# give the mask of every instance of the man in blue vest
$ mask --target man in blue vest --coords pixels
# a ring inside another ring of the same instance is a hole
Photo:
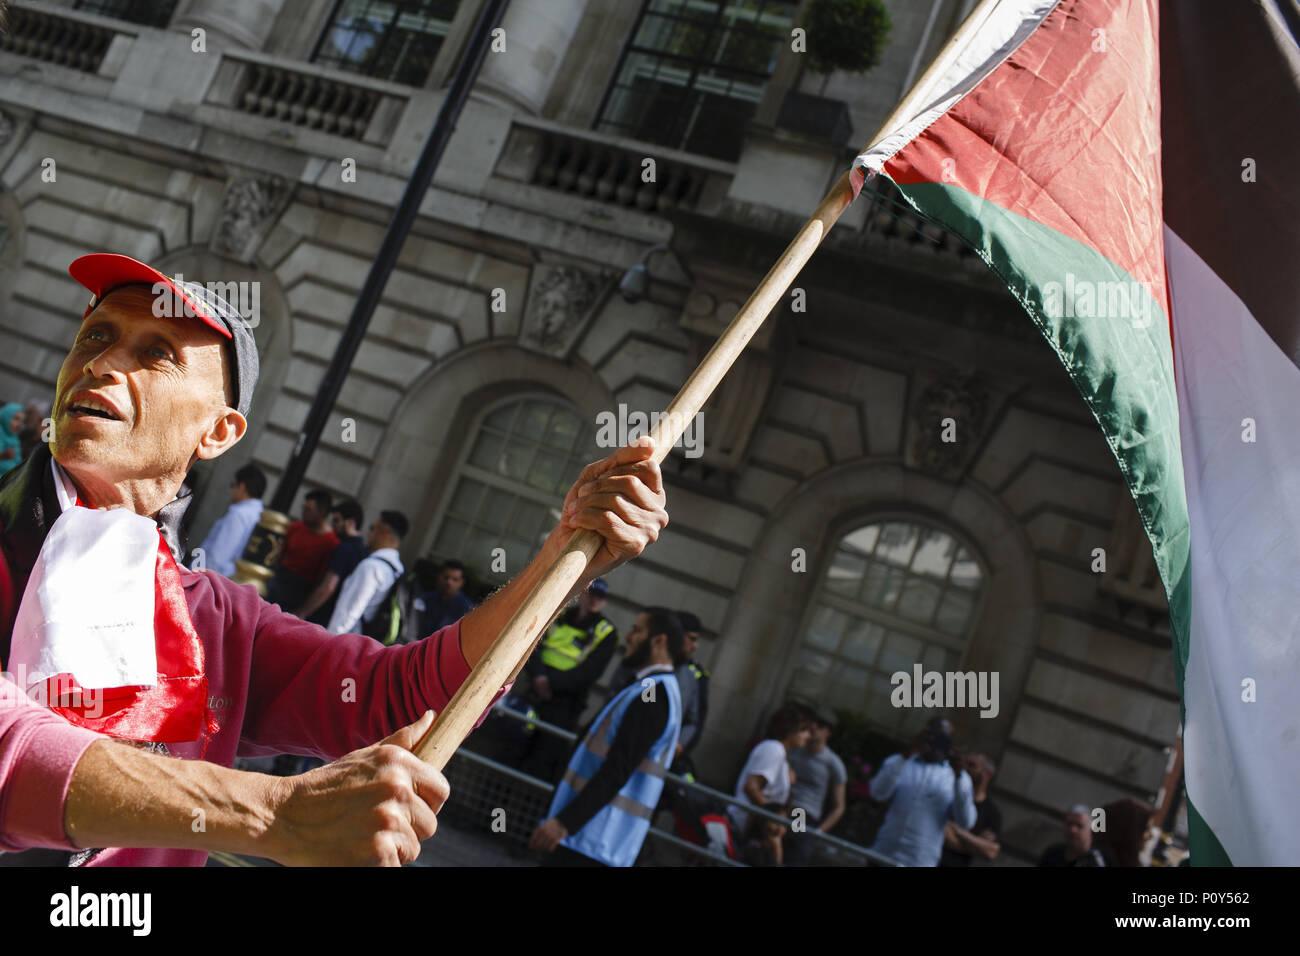
[[[663,777],[674,756],[682,719],[681,694],[674,671],[685,659],[683,636],[677,616],[663,607],[643,610],[626,636],[625,663],[636,672],[633,681],[606,704],[575,751],[555,792],[548,817],[532,833],[530,848],[552,854],[546,865],[567,866],[631,866],[637,858],[663,787]]]

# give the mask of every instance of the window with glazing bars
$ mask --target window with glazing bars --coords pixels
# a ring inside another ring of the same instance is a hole
[[[789,42],[798,3],[773,0],[646,0],[595,124],[600,131],[727,160],[738,158],[745,127],[756,110],[783,44]]]
[[[461,0],[340,0],[312,58],[315,62],[335,68],[413,86],[421,86],[426,81]]]
[[[442,559],[455,558],[483,573],[490,571],[493,549],[504,548],[509,577],[523,568],[558,521],[565,494],[584,466],[599,456],[594,447],[592,428],[583,428],[581,418],[566,402],[548,396],[509,400],[489,410],[477,428],[456,477],[454,489],[433,542],[432,553]]]
[[[918,729],[928,715],[918,709],[893,707],[891,676],[899,671],[912,675],[915,663],[927,671],[946,671],[958,669],[977,622],[985,576],[971,551],[948,533],[920,522],[890,519],[857,528],[839,540],[814,599],[789,687],[789,695],[862,714],[882,732],[904,738]]]

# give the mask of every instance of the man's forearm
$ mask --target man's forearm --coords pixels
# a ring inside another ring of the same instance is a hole
[[[842,817],[846,808],[842,804],[835,807],[819,825],[819,829],[826,834],[835,826]]]
[[[274,815],[278,778],[235,770],[202,761],[177,759],[147,752],[126,743],[104,740],[90,745],[75,766],[64,808],[64,827],[69,838],[80,847],[158,847],[242,853],[259,856],[271,856],[267,844]]]
[[[338,585],[338,577],[331,572],[326,575],[312,592],[300,608],[292,613],[304,620],[317,611],[328,599]]]
[[[483,656],[531,590],[561,553],[561,547],[554,543],[552,535],[542,549],[517,576],[462,618],[460,626],[461,651],[472,669]],[[538,631],[542,634],[560,612],[589,582],[585,573],[582,578],[554,609],[549,609],[549,615]]]

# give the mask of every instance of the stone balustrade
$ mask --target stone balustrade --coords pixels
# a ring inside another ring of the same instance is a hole
[[[233,105],[242,111],[354,139],[363,139],[369,123],[381,98],[379,93],[320,76],[274,66],[249,64],[245,74],[245,82]]]
[[[621,140],[583,130],[563,128],[538,120],[516,120],[495,172],[501,176],[562,193],[650,213],[667,213],[675,210],[700,211],[722,197],[735,169],[730,164]],[[646,171],[651,168],[645,160],[653,160],[653,176]]]
[[[8,29],[0,38],[0,50],[89,73],[97,72],[114,37],[121,32],[68,10],[24,4],[8,4]]]
[[[249,51],[223,51],[220,67],[204,98],[205,103],[262,117],[287,125],[383,146],[391,135],[396,122],[409,100],[411,89],[391,83],[363,77],[348,77],[334,71]]]

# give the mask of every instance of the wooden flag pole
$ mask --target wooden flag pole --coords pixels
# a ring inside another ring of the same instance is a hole
[[[575,533],[557,561],[545,572],[413,751],[419,757],[441,771],[502,686],[516,676],[563,602],[574,589],[602,544],[599,534],[584,530]],[[854,197],[848,170],[835,183],[669,405],[651,433],[655,442],[654,461],[661,463]],[[872,142],[918,109],[945,68],[960,52],[968,39],[984,22],[997,0],[984,0],[970,15],[887,119]]]
[[[516,675],[562,603],[578,583],[603,542],[598,534],[583,530],[574,534],[558,560],[545,572],[413,752],[441,771],[501,687]],[[650,434],[655,441],[654,460],[661,463],[844,210],[853,198],[847,170],[838,180],[669,405]]]

